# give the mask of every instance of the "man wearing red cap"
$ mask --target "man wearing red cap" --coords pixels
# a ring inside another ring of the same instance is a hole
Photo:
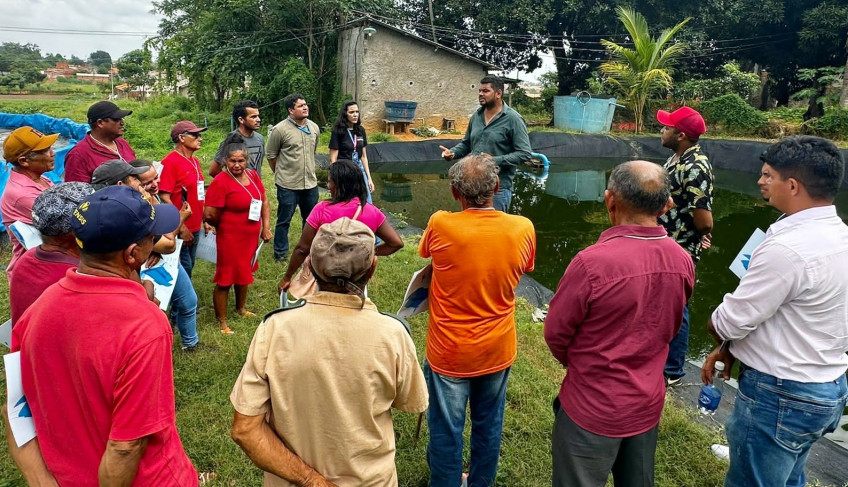
[[[94,170],[103,163],[110,160],[120,160],[127,162],[135,160],[135,153],[127,142],[122,136],[125,130],[123,118],[134,113],[130,110],[122,110],[112,102],[106,101],[99,101],[91,106],[88,110],[87,115],[90,130],[83,139],[70,150],[66,156],[64,180],[68,181],[90,182]]]
[[[202,133],[208,128],[200,128],[190,121],[179,121],[172,127],[171,138],[176,148],[161,161],[163,166],[159,188],[159,194],[163,203],[171,203],[179,209],[183,207],[183,195],[185,195],[191,209],[191,215],[179,229],[178,235],[184,241],[180,253],[180,262],[191,278],[197,250],[195,242],[200,233],[205,197],[205,182],[200,162],[193,154],[200,149],[202,142]]]
[[[701,115],[692,108],[684,106],[674,112],[658,111],[657,119],[663,126],[661,133],[662,145],[675,152],[664,165],[670,176],[671,194],[675,206],[659,218],[659,222],[667,231],[691,256],[696,265],[700,257],[703,242],[708,240],[713,224],[711,209],[713,197],[713,174],[711,164],[698,143],[700,136],[706,132],[705,122]],[[688,304],[684,307],[683,320],[679,331],[670,344],[668,356],[664,371],[668,385],[678,385],[682,380],[689,338],[689,312]]]

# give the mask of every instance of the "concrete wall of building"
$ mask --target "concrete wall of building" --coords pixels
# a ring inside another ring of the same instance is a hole
[[[485,66],[422,42],[387,28],[376,26],[377,32],[366,38],[358,27],[344,31],[340,39],[341,81],[344,92],[355,97],[359,103],[363,124],[370,133],[386,131],[382,119],[386,119],[384,101],[417,101],[416,118],[424,118],[425,125],[441,128],[444,118],[455,119],[457,131],[464,131],[471,114],[478,108],[477,93],[480,79],[488,73]]]

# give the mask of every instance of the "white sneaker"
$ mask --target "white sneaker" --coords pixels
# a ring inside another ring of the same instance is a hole
[[[718,444],[714,444],[711,446],[711,450],[715,457],[721,460],[730,461],[730,455],[729,446]]]

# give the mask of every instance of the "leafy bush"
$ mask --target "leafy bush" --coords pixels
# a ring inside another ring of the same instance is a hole
[[[817,135],[831,138],[842,139],[848,139],[848,110],[839,108],[828,111],[824,116],[817,119],[808,120],[807,125],[810,130]]]
[[[760,85],[760,77],[753,73],[742,72],[736,62],[728,62],[721,67],[722,75],[715,78],[687,81],[674,86],[674,96],[688,100],[709,100],[730,93],[734,93],[745,99],[749,98]]]
[[[368,143],[389,142],[393,142],[397,140],[393,135],[382,132],[376,132],[368,135]]]
[[[725,131],[733,133],[755,134],[767,125],[768,121],[766,114],[749,105],[736,92],[705,101],[699,104],[699,109],[708,124],[712,124]]]
[[[771,120],[778,120],[801,123],[803,122],[803,115],[806,110],[804,107],[798,108],[791,108],[783,106],[771,110],[766,113],[767,117]]]

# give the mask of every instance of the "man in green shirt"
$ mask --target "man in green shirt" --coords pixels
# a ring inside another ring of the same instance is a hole
[[[464,137],[457,145],[450,149],[440,145],[443,158],[449,161],[456,157],[460,158],[472,153],[490,155],[499,168],[500,188],[494,197],[494,208],[507,213],[512,196],[513,182],[517,164],[530,160],[532,151],[525,123],[521,115],[503,102],[504,83],[501,78],[494,76],[485,76],[480,83],[478,98],[481,106],[471,117]]]

